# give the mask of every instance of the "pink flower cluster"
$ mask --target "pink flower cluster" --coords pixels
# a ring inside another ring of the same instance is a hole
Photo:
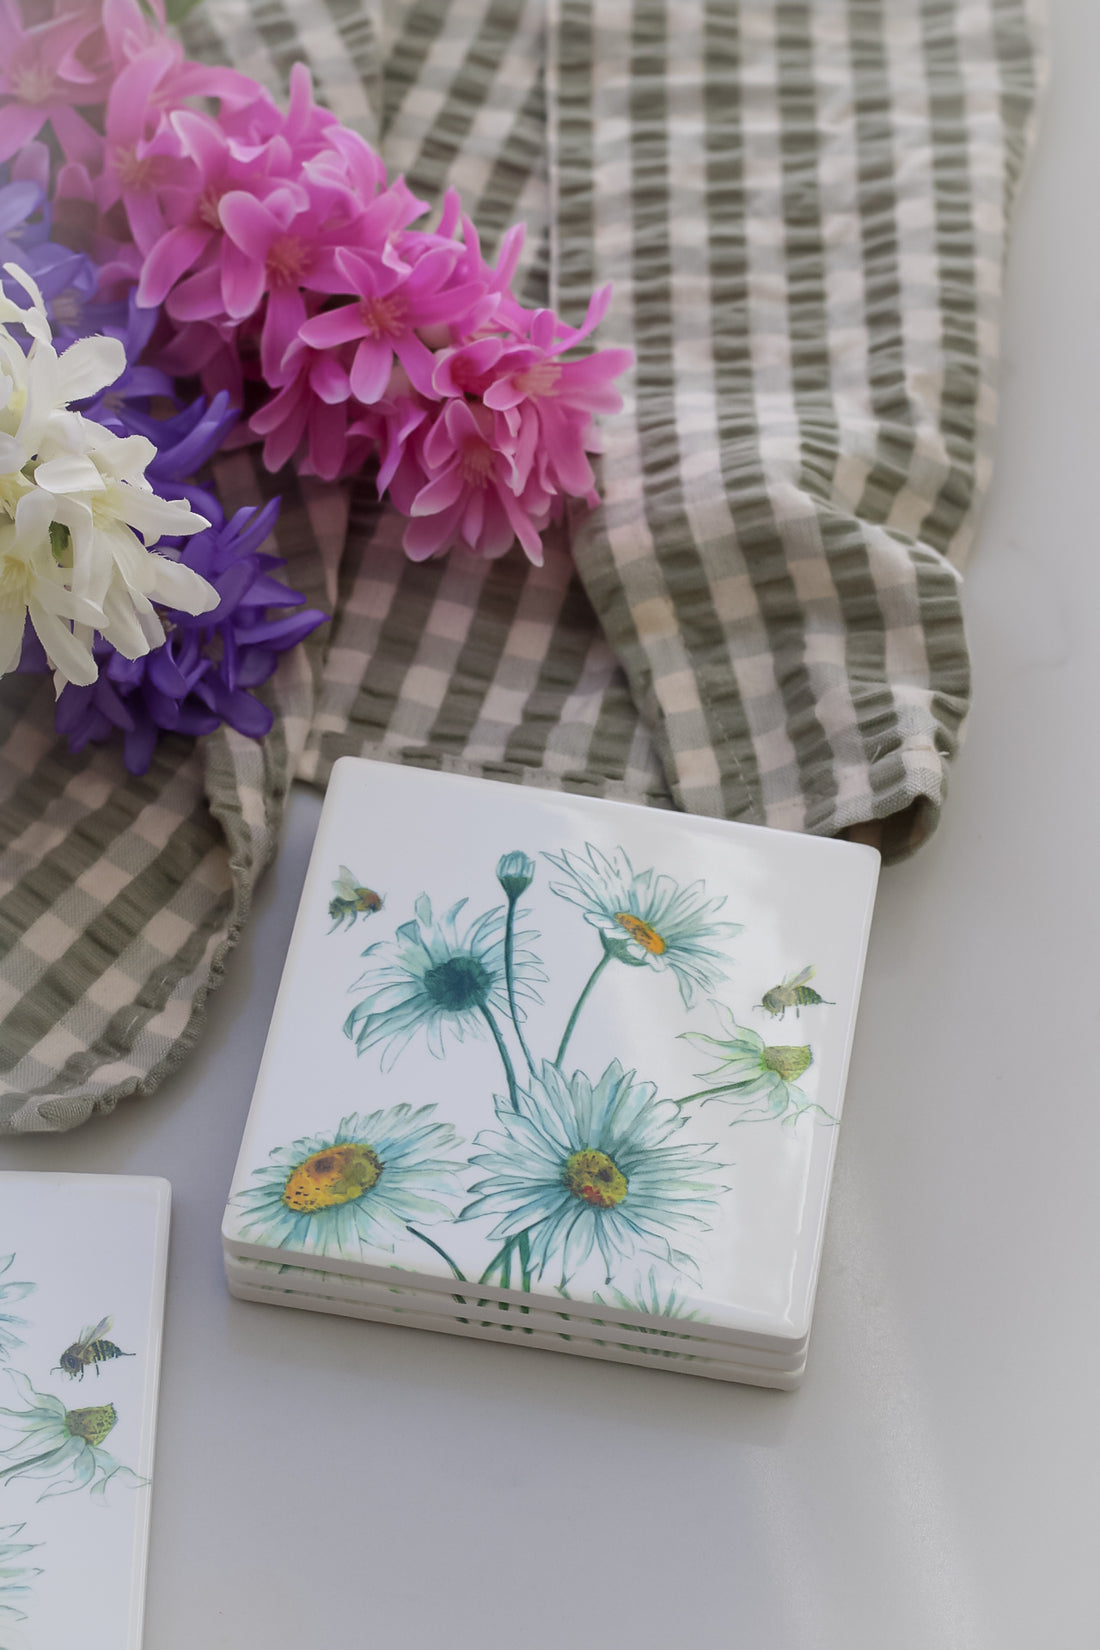
[[[419,560],[459,547],[483,556],[500,556],[518,539],[530,560],[541,560],[540,534],[569,495],[596,502],[589,454],[599,449],[593,417],[622,405],[613,381],[632,361],[630,351],[612,349],[562,359],[594,329],[609,305],[609,288],[594,295],[581,328],[569,328],[550,310],[525,310],[510,290],[523,239],[521,226],[506,234],[496,264],[485,261],[473,226],[451,192],[434,229],[413,227],[427,211],[401,178],[391,181],[370,145],[314,102],[308,71],[296,64],[285,113],[256,82],[231,70],[190,63],[164,26],[130,0],[0,0],[0,15],[12,43],[0,68],[0,161],[14,154],[49,123],[65,157],[53,195],[54,231],[81,238],[116,291],[136,282],[139,305],[162,308],[168,323],[155,337],[157,366],[180,375],[200,374],[208,395],[227,388],[238,403],[268,393],[250,419],[271,470],[295,458],[301,470],[331,480],[377,461],[379,487],[409,519],[404,549]]]

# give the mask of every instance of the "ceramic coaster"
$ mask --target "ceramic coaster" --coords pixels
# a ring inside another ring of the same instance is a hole
[[[0,1644],[7,1650],[104,1645],[116,1650],[138,1650],[141,1638],[170,1206],[170,1185],[161,1179],[122,1176],[0,1172],[0,1562]]]
[[[487,1301],[476,1292],[446,1296],[433,1292],[375,1284],[329,1271],[325,1273],[268,1263],[227,1259],[224,1267],[229,1285],[314,1298],[337,1299],[369,1308],[509,1326],[520,1326],[551,1334],[567,1333],[573,1338],[590,1339],[652,1351],[657,1343],[668,1349],[767,1368],[787,1369],[804,1361],[804,1355],[736,1348],[690,1334],[691,1322],[686,1318],[669,1319],[664,1327],[636,1328],[611,1315],[603,1319],[585,1319],[561,1310],[542,1309],[530,1304],[506,1304]]]
[[[487,1298],[598,1319],[612,1309],[641,1328],[690,1312],[693,1334],[721,1340],[740,1357],[774,1351],[790,1366],[802,1360],[810,1325],[826,1204],[879,860],[861,846],[391,765],[343,759],[334,769],[227,1209],[222,1238],[229,1256],[280,1261],[446,1295],[475,1285]]]
[[[416,1328],[536,1350],[543,1350],[619,1363],[671,1373],[684,1373],[706,1378],[783,1390],[796,1389],[804,1372],[804,1361],[789,1371],[774,1370],[732,1360],[714,1359],[657,1348],[651,1350],[576,1337],[565,1333],[542,1333],[519,1324],[481,1323],[356,1304],[323,1296],[289,1295],[279,1299],[281,1291],[230,1283],[230,1293],[236,1298],[262,1304],[271,1304],[354,1318],[400,1328]]]

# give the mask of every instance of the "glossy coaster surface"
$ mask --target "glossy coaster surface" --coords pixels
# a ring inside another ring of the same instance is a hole
[[[694,1334],[793,1364],[803,1357],[811,1319],[826,1204],[878,868],[878,855],[857,845],[349,758],[334,768],[222,1230],[227,1253],[243,1259],[278,1261],[446,1295],[475,1286],[489,1299],[647,1328],[687,1319]]]

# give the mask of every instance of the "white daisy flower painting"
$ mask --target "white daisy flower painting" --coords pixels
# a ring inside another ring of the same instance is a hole
[[[372,1251],[393,1252],[395,1235],[420,1236],[417,1223],[451,1218],[457,1190],[455,1148],[460,1142],[452,1125],[438,1120],[434,1104],[416,1108],[403,1104],[367,1115],[349,1114],[330,1133],[298,1140],[271,1153],[268,1165],[254,1172],[249,1186],[237,1197],[241,1238],[273,1248],[358,1259]]]
[[[720,1038],[697,1032],[683,1032],[681,1037],[715,1061],[709,1070],[698,1075],[708,1086],[681,1099],[679,1103],[721,1101],[737,1109],[739,1121],[779,1121],[789,1128],[806,1112],[813,1111],[829,1124],[837,1120],[822,1107],[809,1099],[797,1083],[813,1065],[812,1046],[799,1044],[768,1045],[763,1036],[750,1027],[739,1025],[730,1009],[717,1002],[712,1005],[725,1035]]]
[[[673,1104],[657,1099],[654,1084],[639,1081],[616,1061],[594,1082],[580,1071],[567,1078],[555,1065],[545,1061],[540,1076],[518,1091],[518,1107],[502,1097],[496,1100],[497,1127],[479,1133],[470,1162],[479,1174],[459,1219],[495,1218],[489,1238],[511,1244],[527,1239],[521,1261],[527,1277],[555,1274],[560,1290],[596,1254],[608,1283],[620,1262],[642,1252],[681,1269],[693,1265],[689,1254],[672,1247],[686,1234],[707,1232],[720,1190],[712,1146],[679,1139],[684,1121]]]
[[[42,1481],[44,1487],[36,1497],[39,1501],[88,1489],[91,1495],[101,1499],[112,1481],[137,1488],[147,1482],[102,1447],[118,1422],[118,1413],[113,1402],[71,1409],[53,1394],[38,1392],[23,1373],[9,1372],[22,1408],[0,1407],[0,1423],[5,1433],[16,1434],[9,1443],[0,1446],[0,1485],[22,1479]]]
[[[673,877],[650,868],[636,872],[625,850],[618,846],[609,855],[588,843],[583,854],[564,852],[544,855],[564,879],[550,884],[553,893],[578,907],[601,938],[606,959],[673,975],[686,1008],[691,1006],[698,991],[711,989],[725,975],[728,965],[727,942],[743,932],[740,924],[717,918],[726,903],[726,896],[710,897],[701,879],[682,887]]]

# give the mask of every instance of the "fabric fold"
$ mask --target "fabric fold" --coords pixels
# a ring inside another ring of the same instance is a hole
[[[991,469],[1001,280],[1008,224],[1032,134],[1043,57],[1029,0],[464,0],[282,0],[276,8],[225,0],[198,7],[183,30],[191,55],[234,65],[284,96],[293,63],[310,66],[322,101],[381,147],[389,167],[432,203],[456,186],[489,254],[515,219],[530,225],[518,291],[578,324],[593,287],[611,279],[615,298],[595,343],[637,351],[623,414],[605,422],[600,509],[574,512],[549,538],[542,569],[513,553],[492,565],[461,556],[415,566],[401,554],[401,519],[377,501],[369,474],[345,488],[263,473],[254,448],[222,457],[216,475],[225,510],[284,494],[276,545],[289,584],[335,615],[272,679],[276,726],[262,746],[223,731],[195,747],[166,739],[142,781],[126,776],[117,751],[92,747],[74,758],[54,736],[49,682],[9,677],[0,689],[0,1130],[68,1128],[131,1093],[149,1093],[190,1048],[275,844],[290,778],[323,785],[337,755],[358,754],[832,835],[880,821],[886,858],[900,858],[927,837],[940,813],[971,694],[959,575]]]

